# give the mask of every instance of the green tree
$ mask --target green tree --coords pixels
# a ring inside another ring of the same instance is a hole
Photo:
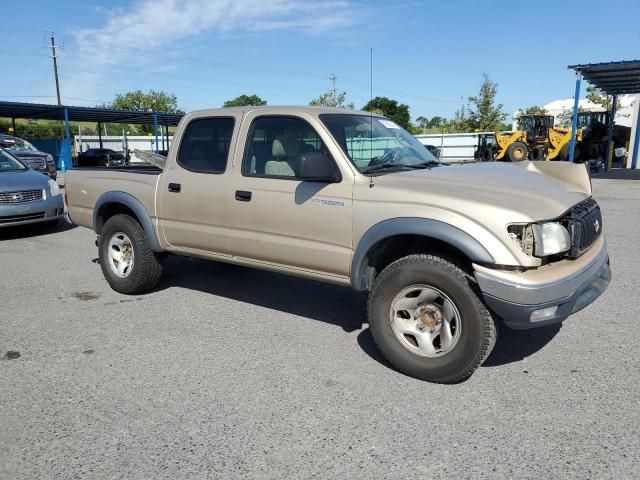
[[[331,107],[348,108],[353,109],[355,105],[351,102],[346,104],[347,92],[338,93],[331,90],[308,102],[310,106],[320,106]]]
[[[371,100],[362,108],[363,110],[381,114],[392,120],[399,125],[406,129],[409,129],[410,119],[409,107],[404,104],[400,104],[395,100],[390,99],[386,97],[376,97]]]
[[[543,107],[540,107],[535,105],[527,108],[523,110],[520,110],[520,114],[531,115],[546,115],[548,114],[547,110]]]
[[[466,132],[473,131],[473,127],[470,125],[470,121],[467,109],[462,105],[460,109],[456,110],[452,119],[444,126],[446,130],[450,133],[461,133]]]
[[[247,95],[243,94],[231,100],[224,102],[223,107],[226,108],[230,107],[249,106],[263,106],[268,103],[255,94],[251,95]]]
[[[176,96],[163,91],[157,91],[152,89],[145,93],[141,90],[132,91],[122,94],[117,94],[112,103],[104,106],[106,108],[121,110],[146,111],[172,113],[182,113],[179,109]],[[141,134],[147,134],[153,131],[153,125],[137,125],[136,130]],[[111,130],[110,126],[107,130]]]
[[[420,116],[416,118],[417,126],[422,129],[424,130],[424,129],[428,128],[429,123],[429,119],[423,116]]]
[[[595,86],[590,85],[586,89],[586,99],[591,102],[598,105],[602,106],[605,110],[611,110],[613,103],[613,97],[608,95],[602,90]],[[620,100],[617,98],[616,107],[617,111],[620,107]]]
[[[502,110],[504,104],[496,104],[497,88],[497,83],[491,81],[487,74],[483,74],[483,81],[480,88],[479,94],[476,96],[468,97],[469,102],[473,105],[468,114],[468,120],[466,127],[472,131],[491,131],[497,129],[500,124],[505,120],[506,115]]]
[[[430,119],[428,123],[427,128],[440,128],[446,125],[447,124],[447,120],[443,117],[439,116],[435,116]]]

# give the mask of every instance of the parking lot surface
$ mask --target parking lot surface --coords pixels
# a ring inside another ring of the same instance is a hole
[[[0,479],[71,478],[126,479],[239,478],[640,478],[640,386],[640,257],[638,253],[640,181],[595,179],[594,196],[602,206],[614,277],[610,287],[596,303],[569,319],[564,325],[525,332],[503,331],[493,354],[470,380],[448,387],[415,380],[392,370],[375,350],[365,319],[365,297],[347,289],[241,267],[184,258],[169,258],[161,286],[151,294],[129,297],[112,292],[101,274],[92,231],[63,224],[51,232],[36,228],[0,233]]]

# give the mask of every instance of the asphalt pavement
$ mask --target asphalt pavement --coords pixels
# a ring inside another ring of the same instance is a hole
[[[101,274],[92,231],[64,224],[53,230],[32,228],[0,233],[0,479],[82,479],[387,478],[515,478],[628,479],[640,477],[640,327],[640,221],[640,181],[594,179],[595,198],[601,203],[614,276],[610,287],[597,302],[558,326],[525,332],[502,331],[495,351],[471,379],[455,386],[436,385],[409,378],[391,369],[374,347],[365,318],[365,297],[344,288],[235,266],[182,258],[170,258],[161,286],[152,293],[130,297],[112,292]]]

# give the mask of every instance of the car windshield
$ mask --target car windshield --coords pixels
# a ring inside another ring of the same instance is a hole
[[[0,172],[5,171],[21,170],[25,170],[27,167],[20,162],[20,161],[10,154],[2,149],[0,149]]]
[[[37,148],[30,143],[24,140],[15,138],[15,144],[11,146],[12,151],[13,150],[22,151],[38,151]]]
[[[351,114],[321,114],[320,118],[355,166],[362,173],[384,173],[384,171],[403,170],[422,168],[429,168],[442,165],[434,155],[412,135],[393,122],[382,117]]]

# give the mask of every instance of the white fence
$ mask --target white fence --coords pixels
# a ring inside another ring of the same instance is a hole
[[[423,144],[432,145],[440,149],[440,160],[447,162],[461,162],[473,160],[474,154],[478,141],[478,135],[492,132],[479,132],[475,133],[464,133],[442,134],[416,135],[417,139]],[[155,151],[155,136],[102,136],[102,146],[116,151],[122,151],[127,147],[132,154],[131,162],[141,161],[133,156],[133,150]],[[369,156],[373,153],[369,149],[384,151],[385,143],[384,139],[379,139],[372,145],[367,141],[358,142],[355,138],[350,146],[354,153],[358,156],[357,152],[361,151]],[[74,136],[75,151],[79,153],[91,148],[100,148],[99,136]],[[166,138],[163,149],[162,137],[158,137],[158,150],[167,150],[173,137]]]
[[[472,161],[474,157],[474,151],[476,150],[478,142],[478,136],[485,133],[493,133],[491,132],[477,132],[475,133],[430,134],[426,135],[416,135],[416,138],[423,144],[428,145],[432,145],[440,149],[440,160],[447,162],[457,162]]]

